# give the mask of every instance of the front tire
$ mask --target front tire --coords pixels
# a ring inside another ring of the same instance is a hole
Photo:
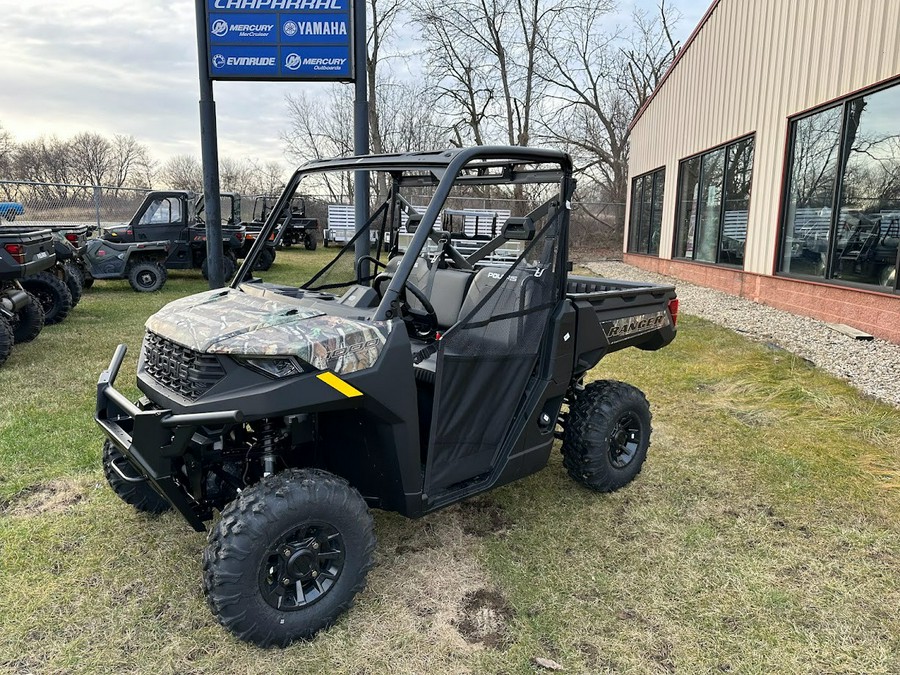
[[[44,312],[40,302],[34,295],[28,292],[29,300],[28,304],[19,311],[12,325],[15,342],[18,344],[26,343],[35,339],[41,331],[45,323]]]
[[[45,325],[53,325],[62,321],[67,317],[73,306],[72,301],[72,296],[66,284],[56,276],[48,272],[41,272],[35,275],[27,277],[21,280],[23,288],[37,297],[44,311]]]
[[[4,316],[0,316],[0,366],[2,366],[10,355],[14,344],[14,339],[13,330],[10,324]]]
[[[648,450],[651,431],[651,413],[646,397],[638,388],[622,382],[609,380],[589,383],[570,405],[562,448],[564,466],[573,479],[588,488],[602,492],[612,492],[631,482],[640,472]]]
[[[79,303],[83,293],[83,276],[78,268],[68,264],[63,264],[65,283],[71,295],[73,308]]]
[[[146,482],[133,483],[123,479],[112,467],[113,463],[129,478],[136,478],[140,476],[127,461],[122,453],[110,441],[106,440],[103,447],[102,463],[105,477],[110,487],[120,499],[140,512],[150,514],[159,514],[171,509],[170,504],[161,496]]]
[[[262,647],[285,646],[295,640],[309,637],[334,623],[364,586],[367,573],[372,565],[375,542],[373,520],[362,497],[345,480],[323,471],[294,469],[266,477],[245,491],[225,508],[219,521],[211,531],[203,558],[203,586],[210,608],[221,624],[241,639]]]
[[[134,291],[144,293],[154,292],[160,290],[163,286],[166,280],[167,275],[164,266],[156,262],[147,261],[133,263],[128,266],[127,273],[128,280]]]

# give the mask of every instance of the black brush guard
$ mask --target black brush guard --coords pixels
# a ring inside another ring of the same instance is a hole
[[[183,486],[188,477],[180,472],[181,460],[188,464],[200,460],[189,451],[190,440],[199,426],[219,426],[242,423],[243,414],[237,410],[204,413],[174,414],[169,410],[142,410],[114,387],[114,383],[127,351],[126,345],[120,344],[116,349],[108,368],[100,375],[97,386],[97,403],[95,419],[110,440],[123,454],[139,477],[129,477],[114,463],[111,468],[124,480],[130,482],[147,482],[177,510],[181,513],[195,530],[204,531],[204,507],[190,496],[191,492]]]

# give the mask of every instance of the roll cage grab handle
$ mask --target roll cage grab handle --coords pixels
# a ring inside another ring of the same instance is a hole
[[[439,169],[435,174],[441,177],[406,252],[416,254],[403,256],[373,316],[374,321],[385,321],[393,317],[392,306],[399,301],[401,292],[421,250],[428,239],[442,207],[462,170],[473,160],[510,160],[514,163],[540,163],[559,164],[565,179],[571,179],[572,163],[568,154],[554,150],[528,148],[516,146],[475,146],[475,147],[428,153],[362,156],[308,162],[297,169],[282,192],[269,214],[260,234],[231,283],[231,288],[237,288],[251,270],[255,259],[275,225],[278,216],[289,202],[304,175],[328,170],[416,170]]]

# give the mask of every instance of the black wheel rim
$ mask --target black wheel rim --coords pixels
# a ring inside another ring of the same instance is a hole
[[[610,434],[609,449],[609,455],[611,463],[615,468],[621,469],[626,467],[635,458],[642,441],[642,427],[639,417],[633,412],[629,411],[622,414],[616,421]]]
[[[137,279],[138,285],[144,288],[151,288],[155,284],[156,280],[156,276],[153,271],[149,270],[143,270],[137,274]]]
[[[50,314],[54,308],[55,302],[55,296],[51,291],[40,290],[31,290],[32,294],[36,296],[46,314]]]
[[[261,564],[259,582],[262,595],[268,604],[281,611],[296,611],[312,605],[326,595],[336,584],[344,567],[345,557],[343,538],[337,529],[325,523],[308,523],[287,533],[267,552]]]

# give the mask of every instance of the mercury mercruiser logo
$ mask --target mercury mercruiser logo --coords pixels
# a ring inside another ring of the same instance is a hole
[[[211,31],[214,36],[221,37],[225,36],[228,32],[228,22],[220,19],[215,21],[212,25]]]

